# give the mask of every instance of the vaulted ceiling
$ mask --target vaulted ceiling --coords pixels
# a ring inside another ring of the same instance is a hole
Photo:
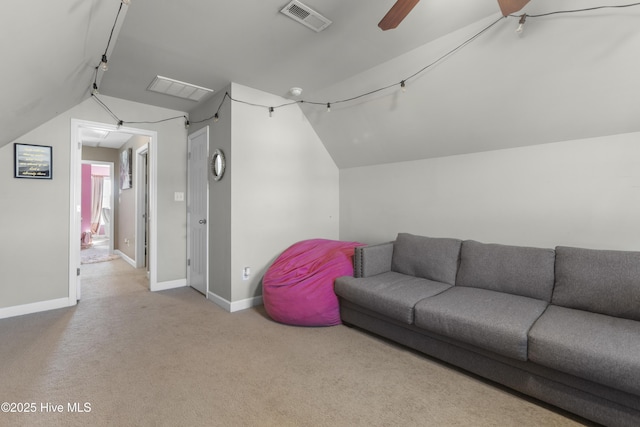
[[[146,90],[156,74],[221,91],[233,82],[293,99],[333,103],[329,114],[324,105],[300,104],[339,167],[349,167],[640,131],[640,85],[636,77],[640,74],[640,6],[528,18],[523,34],[515,34],[518,18],[501,18],[496,0],[422,0],[397,29],[383,32],[376,25],[395,0],[303,0],[306,4],[334,22],[319,34],[279,13],[288,0],[218,1],[192,0],[131,0],[130,6],[123,6],[108,52],[109,71],[98,75],[100,94],[188,112],[199,104]],[[0,22],[5,36],[0,39],[3,62],[4,89],[0,102],[0,147],[89,97],[95,69],[106,46],[121,0],[35,0],[6,4]],[[523,11],[530,15],[595,6],[629,4],[618,0],[532,0]],[[338,102],[390,85],[389,89],[349,102]],[[295,85],[305,90],[300,98],[292,98],[287,91]],[[397,83],[428,67],[407,81],[404,93]],[[486,32],[464,46],[465,42],[495,22]],[[429,66],[459,46],[456,52]]]

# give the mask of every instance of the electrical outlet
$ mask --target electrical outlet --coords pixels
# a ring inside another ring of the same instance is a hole
[[[251,274],[250,267],[244,267],[243,270],[242,275],[242,279],[244,280],[248,280]]]
[[[174,201],[184,201],[184,192],[174,192]]]

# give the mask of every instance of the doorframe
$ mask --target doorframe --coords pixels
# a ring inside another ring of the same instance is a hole
[[[71,119],[70,158],[70,185],[69,189],[70,199],[69,210],[70,214],[69,251],[69,305],[75,305],[80,295],[81,276],[77,272],[80,268],[80,243],[81,223],[80,219],[81,211],[81,190],[80,186],[81,178],[82,148],[81,133],[83,129],[95,129],[113,132],[122,132],[149,137],[149,148],[147,157],[149,172],[149,235],[150,244],[148,248],[149,252],[149,285],[152,290],[157,288],[157,223],[156,219],[157,207],[157,132],[148,130],[125,127],[108,124],[77,119]]]
[[[102,161],[86,160],[81,160],[81,165],[86,164],[92,164],[105,166],[109,166],[110,170],[110,178],[112,186],[111,190],[110,199],[111,212],[110,213],[110,224],[111,224],[108,237],[109,241],[109,254],[113,254],[114,248],[114,244],[113,240],[114,236],[114,224],[113,220],[114,214],[115,190],[114,183],[115,177],[114,173],[115,167],[115,163],[113,162]],[[82,181],[80,181],[80,186],[82,185]]]
[[[191,259],[191,226],[192,216],[190,211],[191,179],[190,171],[191,163],[191,152],[192,140],[204,134],[206,137],[206,151],[208,156],[210,147],[209,126],[205,127],[187,135],[187,192],[186,196],[187,200],[187,260]],[[209,277],[210,273],[209,256],[209,231],[210,227],[209,214],[209,183],[207,174],[207,183],[206,200],[205,204],[207,212],[206,216],[207,218],[205,237],[205,263],[206,267],[205,278],[205,298],[209,299]],[[191,287],[191,275],[190,266],[187,264],[187,286]]]
[[[149,144],[145,144],[136,150],[136,182],[137,184],[135,204],[135,234],[136,238],[135,255],[135,260],[136,268],[140,268],[144,266],[145,260],[144,252],[145,244],[145,223],[147,219],[143,217],[143,205],[148,185],[139,185],[146,180],[145,176],[147,172],[143,165],[142,156],[146,154],[147,158],[146,165],[148,169],[149,157]],[[150,236],[147,236],[147,244],[147,250],[150,242]]]

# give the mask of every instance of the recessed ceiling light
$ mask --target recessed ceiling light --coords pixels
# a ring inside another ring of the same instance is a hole
[[[187,83],[161,76],[156,76],[149,86],[148,85],[147,90],[194,101],[198,101],[208,94],[213,92],[214,90]]]

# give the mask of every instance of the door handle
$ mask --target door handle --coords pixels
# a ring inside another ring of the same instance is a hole
[[[199,224],[206,224],[207,220],[206,222],[206,219],[201,219],[200,221],[199,219]]]

